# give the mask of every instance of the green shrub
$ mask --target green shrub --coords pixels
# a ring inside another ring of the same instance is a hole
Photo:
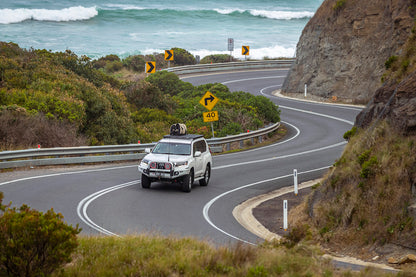
[[[111,73],[113,73],[122,69],[123,67],[123,66],[122,62],[118,61],[112,61],[114,62],[110,62],[106,64],[105,68],[106,72]]]
[[[240,124],[236,122],[229,122],[218,132],[218,135],[219,137],[223,137],[227,135],[234,135],[239,134],[243,132],[242,128]]]
[[[148,82],[159,88],[162,93],[171,95],[172,96],[178,95],[180,93],[185,93],[194,91],[194,86],[187,82],[181,81],[177,75],[173,73],[166,71],[159,71],[153,74],[152,74],[146,78]]]
[[[333,7],[333,8],[335,11],[339,11],[345,6],[346,2],[346,0],[337,0],[337,1]]]
[[[180,48],[172,48],[171,50],[175,51],[174,52],[174,62],[175,64],[180,66],[187,65],[191,65],[196,64],[196,60],[194,56],[191,53],[184,49]]]
[[[398,57],[396,56],[391,56],[385,63],[385,68],[388,69],[392,68],[392,66],[398,59]]]
[[[355,135],[357,131],[357,127],[355,126],[353,127],[352,128],[352,129],[344,133],[343,138],[348,141]]]
[[[143,72],[145,69],[145,60],[143,56],[144,55],[134,55],[126,58],[122,60],[123,65],[127,67],[127,68],[136,72]]]
[[[231,55],[227,54],[212,54],[214,55],[209,55],[204,57],[200,62],[201,64],[220,63],[230,62],[235,60]]]
[[[369,158],[371,153],[371,150],[370,149],[365,151],[358,157],[358,161],[361,166],[362,166],[364,162],[368,161]]]
[[[373,156],[368,160],[366,161],[362,164],[362,168],[360,173],[360,177],[365,178],[367,178],[375,174],[376,167],[378,163],[377,157]]]
[[[71,253],[77,248],[77,240],[76,236],[82,230],[77,227],[73,227],[68,225],[62,221],[63,216],[54,212],[52,209],[44,213],[31,209],[28,206],[24,205],[19,208],[6,208],[0,219],[0,276],[46,276],[50,274],[61,266],[71,261]]]
[[[127,88],[124,92],[127,98],[128,102],[134,104],[139,111],[142,108],[152,108],[162,110],[169,112],[175,107],[174,103],[171,99],[169,95],[164,95],[159,88],[146,80],[142,80],[131,86]]]

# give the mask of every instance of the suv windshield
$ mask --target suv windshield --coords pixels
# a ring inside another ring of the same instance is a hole
[[[191,153],[191,148],[190,144],[175,143],[159,142],[154,148],[152,152],[152,153],[159,154],[164,154],[183,155],[190,155]]]

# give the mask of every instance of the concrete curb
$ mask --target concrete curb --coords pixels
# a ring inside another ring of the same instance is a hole
[[[291,192],[293,192],[293,187],[285,187],[266,194],[255,197],[250,199],[235,207],[233,211],[233,215],[238,222],[245,228],[254,234],[266,240],[271,240],[275,239],[279,240],[283,238],[279,235],[271,232],[260,223],[253,215],[252,210],[262,203],[269,200]],[[303,189],[314,185],[323,179],[316,179],[303,183],[299,185],[299,189]]]

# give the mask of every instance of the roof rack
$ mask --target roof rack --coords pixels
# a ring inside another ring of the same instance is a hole
[[[193,140],[201,137],[203,137],[203,135],[193,134],[187,134],[183,135],[166,135],[162,138],[179,139]]]

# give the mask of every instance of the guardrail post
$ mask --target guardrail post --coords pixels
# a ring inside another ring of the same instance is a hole
[[[240,148],[244,148],[244,140],[241,140],[240,143]]]
[[[258,139],[259,143],[262,143],[262,136],[259,136]]]
[[[228,143],[226,145],[226,151],[230,151],[231,147],[231,145],[232,144]]]

